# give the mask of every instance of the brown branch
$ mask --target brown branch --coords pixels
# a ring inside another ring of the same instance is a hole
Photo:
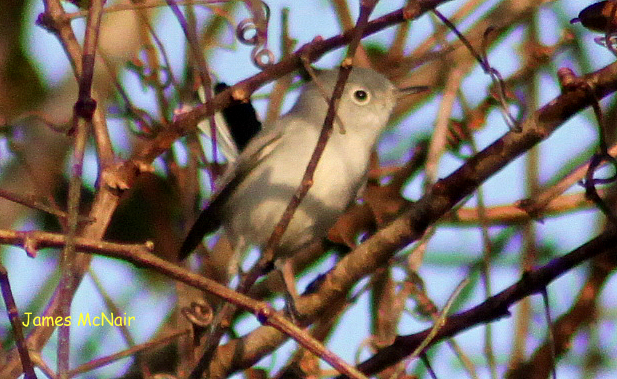
[[[365,377],[354,368],[325,348],[325,346],[288,320],[281,312],[275,312],[267,303],[256,300],[232,290],[219,283],[155,256],[148,250],[152,248],[151,244],[122,244],[92,240],[78,237],[74,239],[75,248],[85,252],[95,252],[101,255],[125,260],[134,264],[139,267],[150,268],[171,278],[201,290],[206,291],[219,297],[254,314],[262,324],[270,326],[294,338],[302,346],[316,355],[321,357],[338,370],[354,378],[361,378]],[[0,242],[9,243],[19,245],[25,245],[29,239],[36,239],[35,245],[39,247],[59,247],[66,246],[68,239],[65,235],[43,232],[26,232],[4,231],[0,230]]]
[[[305,58],[310,62],[314,62],[326,53],[349,43],[352,39],[355,28],[325,40],[319,37],[301,47],[287,58],[270,66],[254,76],[238,83],[214,97],[213,102],[198,106],[188,112],[178,116],[174,121],[175,129],[184,134],[193,130],[198,122],[218,110],[230,105],[233,99],[238,100],[247,99],[250,94],[265,84],[284,75],[291,73],[301,67],[301,59]],[[396,24],[412,20],[419,17],[429,10],[451,0],[419,0],[413,12],[406,12],[401,8],[369,22],[361,37],[368,36]],[[148,160],[151,155],[158,156],[160,152],[149,150],[140,153],[138,159]],[[161,143],[165,140],[165,136],[161,136]]]
[[[121,359],[152,349],[163,346],[179,338],[189,334],[189,330],[185,330],[181,331],[177,331],[165,336],[156,338],[147,342],[137,345],[123,351],[104,357],[95,359],[85,364],[79,366],[69,371],[68,376],[72,378],[78,375],[88,373],[88,372],[109,364]]]
[[[146,0],[139,3],[122,3],[109,5],[103,9],[103,13],[109,13],[127,11],[131,11],[154,8],[165,7],[167,4],[166,0]],[[183,0],[176,2],[182,6],[201,5],[206,7],[214,5],[211,4],[222,3],[227,0],[216,1],[208,0]],[[80,10],[78,11],[64,14],[62,18],[63,22],[65,20],[69,21],[73,19],[86,17],[89,13],[85,10]]]
[[[92,49],[89,54],[82,54],[82,50],[70,25],[70,19],[66,18],[66,14],[59,0],[44,0],[45,12],[39,15],[37,20],[37,24],[47,29],[56,35],[70,62],[76,79],[81,82],[83,76],[84,62],[91,60],[94,65],[94,57]],[[91,119],[94,127],[94,132],[100,164],[101,170],[112,163],[114,159],[114,155],[103,112],[99,109],[94,109]],[[89,82],[85,81],[79,85],[83,88],[84,92],[89,92],[88,83]],[[96,18],[92,20],[99,23],[102,9],[99,7]],[[86,38],[84,48],[91,46],[97,47],[87,40]],[[91,34],[94,38],[98,33],[98,26],[95,34]],[[88,32],[89,25],[86,30]]]
[[[35,195],[5,190],[0,188],[0,197],[21,205],[44,212],[57,217],[63,220],[67,220],[68,214],[52,204],[50,206],[48,199]],[[91,222],[94,221],[83,216],[79,216],[79,223]]]
[[[264,274],[275,259],[275,251],[278,247],[283,235],[289,224],[295,212],[313,184],[313,176],[333,129],[334,121],[337,116],[336,110],[346,82],[351,72],[353,57],[368,23],[368,19],[378,0],[361,1],[360,14],[356,26],[353,30],[353,37],[350,43],[346,58],[341,66],[333,92],[329,101],[326,116],[315,148],[306,169],[301,182],[268,239],[258,262],[242,279],[238,287],[239,293],[247,293],[258,278]],[[221,325],[226,324],[232,318],[235,311],[235,306],[226,304],[221,311],[221,320],[227,320],[218,325],[209,336],[204,354],[191,374],[189,378],[199,379],[210,365],[215,349],[223,335],[224,329]]]
[[[554,331],[554,343],[547,341],[537,348],[528,361],[520,364],[508,371],[504,377],[508,379],[536,379],[547,378],[551,365],[551,358],[552,345],[554,346],[555,354],[558,358],[570,350],[572,337],[582,328],[595,321],[597,302],[599,297],[602,293],[603,286],[611,276],[617,266],[614,253],[597,255],[591,262],[591,267],[586,282],[581,288],[577,299],[568,312],[562,315],[551,327]]]
[[[83,236],[94,239],[101,238],[118,204],[122,191],[131,186],[141,172],[148,168],[153,160],[168,149],[177,138],[193,129],[200,120],[229,104],[233,98],[240,99],[246,98],[250,93],[268,82],[291,72],[301,65],[300,57],[307,54],[311,61],[315,61],[324,54],[349,42],[352,32],[347,32],[326,40],[318,39],[302,47],[289,57],[258,74],[236,85],[214,97],[212,103],[201,106],[190,112],[176,118],[173,128],[162,132],[154,139],[146,143],[133,156],[132,160],[116,166],[103,164],[100,184],[89,216],[97,221],[84,227]],[[64,12],[58,0],[50,0],[45,4],[51,4],[49,9],[39,17],[39,23],[46,26],[58,34],[61,43],[77,75],[81,74],[80,47],[67,21],[63,18]],[[418,17],[428,10],[450,0],[421,0],[417,11],[404,13],[403,8],[387,14],[368,23],[364,36],[370,35],[401,22],[405,22]],[[32,349],[39,349],[47,342],[55,328],[51,327],[39,327],[30,333],[27,339]],[[101,162],[112,162],[114,157],[103,154],[108,150],[102,148],[106,140],[103,135],[104,123],[100,129],[97,123],[104,118],[96,118],[100,110],[96,110],[93,119],[94,131]],[[7,355],[7,364],[0,371],[0,377],[14,377],[20,373],[18,353],[14,350]],[[78,256],[76,264],[79,269],[77,281],[80,281],[89,264],[90,256]],[[43,316],[55,316],[58,309],[57,291],[52,297]]]
[[[573,194],[563,195],[555,198],[542,208],[542,218],[561,215],[567,212],[571,212],[592,207],[595,204],[586,198],[584,193],[577,193]],[[517,201],[514,205],[505,205],[490,207],[486,208],[486,221],[488,225],[508,225],[524,223],[533,219],[525,210],[522,210]],[[460,208],[444,216],[441,222],[457,225],[475,225],[480,223],[479,208]],[[601,195],[605,191],[599,191]]]
[[[166,0],[168,4],[178,21],[182,29],[187,40],[191,56],[197,65],[197,69],[205,95],[206,103],[212,102],[212,86],[209,69],[206,61],[199,46],[199,40],[194,27],[188,25],[188,22],[180,10],[175,0]],[[213,151],[213,160],[217,161],[216,127],[213,113],[209,118],[211,133],[212,137],[215,142],[212,147]]]
[[[78,80],[79,84],[78,98],[73,109],[73,125],[72,132],[75,136],[71,175],[69,183],[68,197],[67,242],[62,252],[61,259],[61,276],[59,284],[59,316],[65,318],[70,315],[72,299],[79,285],[79,280],[75,280],[77,270],[74,239],[78,234],[78,228],[79,208],[81,200],[81,188],[83,164],[88,133],[96,107],[96,102],[91,95],[97,45],[104,0],[91,0],[82,54],[82,70]],[[59,328],[57,357],[58,361],[58,372],[60,379],[68,379],[70,355],[70,325],[61,324]]]
[[[152,268],[172,278],[216,295],[223,299],[255,313],[261,312],[265,303],[261,305],[257,301],[242,295],[238,296],[236,292],[219,283],[191,272],[155,256],[151,252],[153,247],[151,243],[141,244],[122,244],[90,239],[77,236],[74,240],[75,249],[85,253],[94,253],[115,258],[123,259],[141,267]],[[0,230],[0,243],[21,246],[30,245],[36,249],[52,247],[61,248],[66,246],[68,239],[66,235],[37,231],[21,232],[9,230]]]
[[[554,259],[547,264],[535,270],[525,273],[518,282],[480,304],[464,312],[448,317],[429,346],[433,345],[439,341],[457,334],[472,327],[497,320],[510,315],[508,308],[527,296],[540,293],[555,279],[587,260],[600,254],[615,254],[617,250],[617,232],[612,229],[604,232],[597,237],[564,256]],[[415,334],[397,337],[394,343],[363,363],[359,365],[360,370],[368,375],[373,375],[403,359],[422,343],[429,333],[430,329]]]
[[[472,193],[484,181],[535,145],[545,139],[567,120],[590,104],[593,100],[586,91],[573,91],[561,95],[531,115],[521,124],[523,132],[509,132],[467,161],[464,165],[449,176],[437,182],[426,195],[417,202],[412,204],[407,211],[343,258],[333,270],[329,272],[318,291],[310,295],[302,296],[296,303],[299,312],[311,320],[317,317],[326,306],[345,294],[357,281],[388,262],[396,252],[422,236],[427,227],[444,215],[461,200]],[[248,335],[219,348],[213,361],[217,363],[216,371],[210,373],[214,377],[226,376],[236,369],[249,366],[271,351],[273,347],[285,340],[285,336],[260,328]],[[592,84],[598,98],[602,98],[617,89],[617,62],[582,78]],[[230,357],[234,357],[233,366]]]
[[[12,333],[18,350],[25,379],[36,379],[36,375],[34,369],[27,346],[24,339],[22,323],[19,317],[19,313],[11,288],[7,271],[5,267],[0,264],[0,287],[12,329]]]

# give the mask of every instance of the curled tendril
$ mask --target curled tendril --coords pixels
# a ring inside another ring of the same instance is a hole
[[[246,18],[239,23],[236,29],[236,36],[240,42],[247,45],[254,46],[251,55],[252,60],[255,65],[262,69],[274,63],[275,57],[271,50],[267,48],[268,35],[267,34],[267,28],[269,24],[270,14],[269,6],[264,2],[262,2],[265,12],[265,21],[264,25],[259,25],[255,18]]]
[[[251,56],[254,64],[262,69],[268,66],[273,64],[275,60],[275,57],[271,50],[267,48],[260,48],[260,46],[256,46],[252,51]]]
[[[489,75],[493,83],[497,88],[497,92],[496,97],[500,104],[500,110],[505,121],[509,129],[514,132],[522,132],[521,124],[510,113],[508,109],[508,102],[506,92],[506,85],[500,73],[490,65],[487,54],[487,50],[489,42],[489,36],[497,29],[491,25],[484,31],[480,53],[477,52],[468,40],[462,34],[451,21],[434,8],[433,13],[452,31],[467,48],[480,65],[485,73]]]
[[[202,299],[192,302],[189,307],[182,308],[181,311],[186,318],[195,325],[202,327],[206,327],[212,322],[213,316],[213,311],[211,306],[206,302]]]
[[[485,73],[491,77],[492,81],[497,87],[497,99],[501,105],[500,110],[507,125],[510,130],[516,132],[521,132],[522,130],[520,123],[512,116],[508,109],[508,106],[505,82],[499,71],[492,67],[489,62],[487,51],[488,51],[489,39],[490,34],[494,32],[496,28],[490,25],[484,32],[481,48],[480,59],[479,61]]]
[[[580,183],[585,187],[586,197],[595,203],[598,207],[613,224],[617,226],[617,218],[610,208],[599,195],[595,187],[598,184],[606,184],[614,182],[617,180],[617,159],[606,152],[593,155],[590,161],[585,180]],[[605,178],[595,178],[594,176],[595,172],[599,167],[601,163],[607,161],[613,168],[615,172],[611,177]]]
[[[239,41],[244,44],[249,45],[259,45],[260,34],[254,22],[253,18],[246,18],[239,23],[236,30],[236,35]],[[246,34],[251,32],[255,33],[250,37]]]
[[[242,20],[238,25],[236,29],[236,36],[242,43],[254,46],[266,44],[268,39],[267,32],[267,28],[269,24],[270,16],[270,8],[263,0],[261,3],[264,8],[264,21],[263,25],[259,25],[259,19],[255,17]],[[247,36],[247,33],[252,32],[255,34],[251,36]]]
[[[606,153],[600,153],[593,156],[590,162],[587,174],[587,178],[585,180],[585,185],[609,184],[615,182],[617,179],[617,159],[614,157]],[[605,178],[595,178],[594,176],[595,172],[604,161],[610,164],[615,172],[611,177]]]

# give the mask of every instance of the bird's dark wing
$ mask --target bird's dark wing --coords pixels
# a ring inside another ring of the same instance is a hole
[[[180,260],[185,259],[199,244],[206,235],[214,232],[220,227],[222,220],[222,210],[227,201],[235,191],[238,185],[243,181],[253,168],[260,164],[278,145],[281,139],[282,131],[281,127],[273,127],[273,129],[255,136],[245,148],[232,168],[225,173],[221,179],[221,184],[219,192],[215,194],[209,205],[202,211],[194,224],[189,231],[180,249],[178,256]]]
[[[237,100],[232,100],[231,105],[223,109],[221,112],[228,126],[238,151],[242,152],[248,144],[259,132],[263,127],[257,116],[254,108],[249,98],[249,101]],[[226,84],[222,82],[215,84],[214,91],[216,95],[230,87]]]
[[[222,209],[226,201],[230,197],[235,187],[233,179],[227,186],[223,187],[221,191],[215,196],[211,203],[204,208],[195,222],[189,231],[182,244],[178,256],[179,260],[184,260],[197,247],[204,237],[204,236],[217,230],[220,226],[222,221],[220,217]]]

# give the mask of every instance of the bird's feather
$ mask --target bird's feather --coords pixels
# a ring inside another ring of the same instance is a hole
[[[240,155],[235,163],[228,169],[219,182],[219,189],[212,199],[208,206],[203,210],[189,231],[180,249],[178,257],[181,260],[185,259],[199,244],[206,235],[214,232],[221,226],[221,214],[224,206],[229,198],[234,192],[239,184],[242,183],[247,174],[262,162],[278,146],[281,139],[282,132],[282,128],[277,127],[274,133],[261,133],[254,137]]]

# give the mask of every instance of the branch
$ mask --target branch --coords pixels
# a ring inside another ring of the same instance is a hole
[[[302,297],[295,303],[299,312],[307,317],[308,322],[319,317],[325,308],[347,293],[357,281],[373,272],[375,268],[385,265],[401,249],[421,237],[427,227],[434,223],[449,211],[460,201],[475,191],[480,184],[535,145],[547,138],[562,124],[575,114],[585,108],[594,100],[587,91],[570,91],[559,96],[531,115],[521,124],[522,132],[508,132],[489,146],[471,158],[455,172],[434,184],[426,195],[408,208],[404,213],[343,258],[328,274],[316,292]],[[250,366],[256,362],[285,340],[283,335],[260,327],[241,339],[237,339],[219,348],[213,360],[218,366],[215,371],[211,371],[212,377],[225,377],[235,370]],[[601,98],[617,90],[617,62],[583,77],[594,88],[596,97]]]
[[[151,253],[151,243],[141,244],[123,244],[92,240],[78,237],[71,241],[75,250],[86,252],[95,252],[101,255],[125,260],[134,264],[139,267],[151,268],[171,278],[201,290],[215,295],[254,314],[262,324],[273,327],[285,334],[291,336],[302,346],[316,355],[321,357],[339,371],[346,373],[354,378],[363,378],[363,375],[352,366],[325,348],[325,346],[287,319],[282,312],[275,312],[267,303],[250,298],[199,274],[191,272],[184,268],[164,260]],[[29,232],[20,232],[0,230],[0,242],[26,246],[31,245],[37,247],[65,247],[68,243],[68,237],[58,234],[37,231]]]
[[[479,305],[461,313],[448,317],[437,334],[427,348],[442,340],[453,336],[472,327],[497,320],[510,315],[508,308],[525,297],[539,293],[554,280],[578,265],[593,257],[603,253],[610,254],[617,254],[617,232],[614,228],[604,232],[592,240],[566,255],[552,260],[547,264],[538,269],[525,273],[519,281],[496,295],[489,298]],[[373,375],[403,359],[425,340],[432,328],[415,334],[397,337],[393,344],[384,349],[368,360],[359,365],[359,370],[368,375]]]
[[[228,106],[235,100],[247,100],[251,94],[262,86],[276,79],[293,72],[302,66],[302,58],[312,63],[328,52],[346,45],[352,40],[355,28],[325,40],[317,36],[312,42],[305,44],[284,60],[270,66],[254,76],[240,82],[215,96],[212,101],[198,106],[187,112],[176,116],[169,130],[163,132],[134,156],[134,161],[143,162],[152,162],[155,158],[168,149],[176,139],[195,130],[197,123],[215,112]],[[399,9],[369,22],[362,34],[362,38],[376,33],[393,25],[418,18],[426,12],[451,0],[419,0],[412,10]]]
[[[577,299],[568,312],[564,314],[551,326],[555,336],[553,341],[546,341],[536,349],[527,362],[523,362],[513,367],[503,377],[507,379],[536,379],[547,378],[553,366],[552,355],[553,348],[557,357],[563,356],[572,346],[572,339],[581,329],[596,321],[595,316],[599,310],[597,303],[602,293],[603,286],[609,280],[617,265],[616,254],[600,254],[591,261],[591,266],[585,283],[581,288]]]
[[[162,132],[155,138],[147,142],[133,156],[132,160],[115,166],[103,164],[100,185],[89,216],[97,221],[85,227],[82,236],[94,239],[101,239],[119,202],[123,191],[131,186],[141,172],[148,169],[153,160],[168,149],[177,139],[195,128],[197,122],[229,104],[232,99],[244,99],[253,91],[271,81],[293,71],[301,66],[300,56],[308,54],[311,61],[315,61],[322,55],[351,41],[352,31],[325,40],[318,39],[304,46],[289,57],[254,76],[243,81],[214,97],[212,102],[196,108],[186,114],[178,116],[170,128]],[[59,39],[70,60],[76,75],[81,74],[80,47],[65,17],[65,13],[57,0],[49,0],[54,9],[39,17],[39,22],[58,34]],[[405,22],[418,17],[428,10],[451,0],[420,0],[415,12],[405,12],[402,8],[369,22],[363,36],[371,35],[398,23]],[[40,327],[30,333],[27,339],[28,345],[36,351],[46,344],[55,328],[51,327]],[[104,121],[97,108],[93,116],[94,130],[103,163],[112,161],[114,157],[105,155],[105,150],[101,148],[108,139],[104,134],[104,122],[98,127],[100,120]],[[0,372],[0,377],[13,377],[19,375],[21,368],[17,352],[14,348],[6,357],[7,363]],[[58,309],[58,293],[55,292],[42,316],[55,316]],[[89,256],[77,257],[76,265],[79,271],[76,280],[80,281],[89,264]]]

